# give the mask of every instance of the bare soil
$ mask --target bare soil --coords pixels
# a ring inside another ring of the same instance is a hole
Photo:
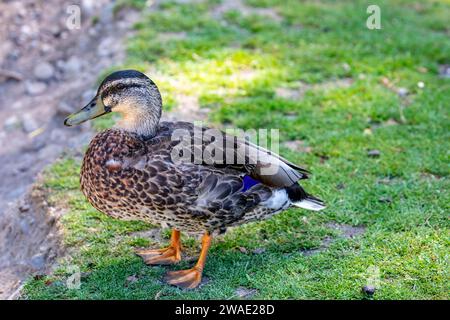
[[[80,148],[90,140],[92,133],[89,124],[76,128],[64,128],[63,123],[64,116],[84,105],[93,95],[96,81],[102,71],[121,62],[125,57],[123,39],[131,33],[131,29],[138,16],[135,11],[123,10],[116,15],[113,14],[113,0],[94,1],[90,0],[67,1],[51,0],[27,0],[23,1],[4,1],[0,3],[0,156],[1,169],[0,190],[0,299],[16,298],[23,280],[29,275],[46,272],[58,256],[64,252],[59,235],[58,218],[61,213],[47,205],[45,191],[33,185],[42,169],[57,158],[63,151],[80,154]],[[70,29],[67,24],[69,16],[67,9],[69,5],[78,5],[81,10],[80,28]]]

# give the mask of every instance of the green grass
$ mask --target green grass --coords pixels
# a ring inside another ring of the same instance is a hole
[[[449,299],[449,157],[449,122],[450,80],[438,76],[439,65],[450,63],[449,17],[450,5],[449,1],[380,1],[382,30],[368,30],[365,26],[367,1],[348,1],[246,0],[250,15],[233,9],[219,18],[210,14],[220,1],[197,1],[187,4],[167,1],[156,11],[145,13],[128,45],[128,58],[124,66],[148,71],[162,91],[167,110],[176,107],[179,94],[197,96],[202,107],[210,108],[208,123],[218,127],[229,126],[243,128],[279,128],[281,141],[301,140],[312,149],[303,153],[284,148],[280,151],[292,161],[306,165],[315,175],[304,187],[327,201],[328,208],[320,214],[293,208],[267,221],[246,225],[232,230],[212,245],[205,273],[209,281],[198,290],[184,291],[166,285],[160,281],[166,269],[185,268],[189,263],[167,268],[146,266],[132,251],[134,246],[161,245],[134,233],[152,228],[144,223],[116,221],[98,212],[87,203],[78,188],[79,161],[68,156],[47,169],[45,184],[51,195],[50,201],[68,208],[62,219],[65,242],[71,251],[54,273],[28,280],[23,297],[29,299],[187,299],[236,298],[236,288],[256,289],[252,298],[305,299],[365,299],[361,289],[365,284],[376,284],[374,299]],[[82,270],[81,289],[68,289],[65,284],[73,264]],[[307,89],[300,98],[288,99],[276,94],[278,88],[296,88],[301,83]],[[331,225],[365,226],[365,233],[352,238],[342,234]],[[193,255],[199,247],[195,239],[187,239],[187,251]],[[112,119],[99,119],[94,126],[99,129],[110,126]],[[273,19],[256,14],[269,9],[276,11]],[[394,88],[406,88],[410,94],[405,98],[398,95]],[[378,158],[368,157],[367,152],[375,149],[381,151]],[[339,79],[352,79],[348,86],[338,86]],[[131,1],[132,7],[144,8],[140,1]],[[424,89],[417,86],[420,81],[425,83]]]

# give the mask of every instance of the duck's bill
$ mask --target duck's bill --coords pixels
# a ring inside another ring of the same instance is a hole
[[[97,99],[97,97],[93,98],[88,104],[79,111],[68,116],[64,121],[64,125],[69,126],[79,125],[84,122],[101,116],[112,111],[107,107],[105,107],[101,101],[101,99]]]

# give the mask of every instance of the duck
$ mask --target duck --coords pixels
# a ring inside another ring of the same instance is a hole
[[[316,211],[324,209],[325,205],[323,201],[305,191],[299,182],[309,177],[310,172],[273,152],[252,143],[248,140],[216,129],[185,121],[161,121],[163,103],[160,92],[156,84],[143,73],[136,70],[122,70],[111,73],[101,83],[93,99],[82,109],[68,116],[64,121],[65,126],[74,126],[112,112],[118,113],[121,117],[112,127],[95,135],[92,139],[83,158],[80,176],[81,189],[88,202],[99,211],[113,218],[124,220],[140,220],[172,230],[168,247],[135,249],[146,265],[171,265],[182,261],[181,233],[201,235],[201,249],[197,262],[192,268],[167,272],[163,279],[170,285],[190,289],[198,287],[201,283],[207,256],[213,237],[225,233],[228,228],[255,221],[265,220],[293,206]]]

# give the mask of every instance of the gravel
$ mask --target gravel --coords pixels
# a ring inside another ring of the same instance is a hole
[[[26,90],[29,95],[37,95],[42,93],[47,89],[47,85],[43,82],[39,81],[27,81],[25,84]]]
[[[36,78],[40,80],[47,80],[51,79],[54,75],[54,69],[53,65],[47,62],[42,62],[37,64],[34,68],[33,73]]]

